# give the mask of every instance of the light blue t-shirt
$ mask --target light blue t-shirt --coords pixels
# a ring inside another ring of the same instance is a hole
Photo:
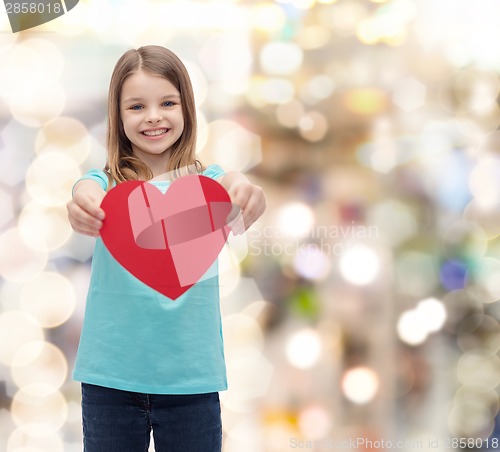
[[[135,392],[155,394],[190,394],[215,392],[227,389],[226,370],[224,356],[218,280],[216,277],[200,281],[174,301],[147,286],[122,267],[108,251],[101,239],[97,237],[92,263],[92,270],[84,320],[73,375],[74,380],[96,385]],[[103,171],[93,170],[85,174],[82,178],[95,180],[106,191],[108,180]],[[218,165],[210,165],[202,174],[215,179],[225,174]],[[151,182],[163,192],[168,188],[169,182]]]

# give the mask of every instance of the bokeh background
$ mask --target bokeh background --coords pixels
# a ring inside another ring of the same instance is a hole
[[[75,452],[81,450],[80,387],[70,378],[85,306],[94,239],[73,234],[65,214],[73,182],[88,169],[104,166],[107,88],[114,63],[125,50],[145,44],[165,45],[180,55],[192,75],[199,112],[198,157],[206,164],[217,162],[227,169],[238,169],[266,190],[269,210],[247,234],[242,262],[221,275],[222,307],[230,390],[221,394],[224,426],[224,452],[280,452],[290,450],[482,450],[499,448],[495,420],[499,411],[500,351],[499,307],[500,289],[500,185],[499,82],[500,2],[494,0],[330,0],[232,1],[83,0],[69,13],[40,27],[12,35],[3,5],[0,19],[0,452]]]

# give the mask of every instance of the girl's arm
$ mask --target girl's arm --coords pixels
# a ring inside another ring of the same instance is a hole
[[[233,233],[242,233],[246,230],[264,213],[266,206],[266,200],[262,188],[253,184],[241,172],[231,171],[226,174],[217,180],[227,191],[233,203],[239,206],[242,212],[242,217],[244,226],[244,230],[239,230],[238,223],[234,225]]]
[[[95,237],[99,236],[99,230],[101,229],[105,215],[104,211],[99,207],[106,193],[96,181],[87,179],[83,179],[76,183],[73,190],[73,198],[67,205],[68,217],[72,227],[76,232]]]

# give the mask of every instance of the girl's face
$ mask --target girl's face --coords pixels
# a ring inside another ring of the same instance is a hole
[[[168,80],[160,76],[143,71],[138,71],[127,78],[123,85],[121,95],[120,114],[126,136],[131,141],[133,154],[149,166],[155,176],[164,172],[169,158],[169,149],[180,137],[184,129],[184,124],[180,93]]]

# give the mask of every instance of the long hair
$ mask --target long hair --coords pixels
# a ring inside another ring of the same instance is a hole
[[[195,158],[197,125],[195,104],[192,86],[187,70],[179,58],[172,51],[160,46],[150,45],[129,50],[122,55],[116,64],[111,77],[108,99],[107,150],[107,160],[105,168],[110,180],[109,188],[113,182],[117,183],[129,180],[149,180],[154,176],[148,166],[133,154],[131,142],[126,136],[120,114],[120,107],[122,88],[126,79],[133,74],[141,70],[163,77],[173,84],[180,93],[181,104],[184,121],[184,129],[180,137],[170,148],[170,157],[165,172],[173,171],[173,175],[182,175],[187,167],[194,165],[197,172],[202,171],[201,163]]]

